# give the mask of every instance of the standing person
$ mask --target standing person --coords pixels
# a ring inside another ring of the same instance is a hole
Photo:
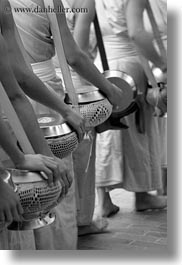
[[[143,101],[142,103],[144,108],[146,129],[146,133],[142,135],[137,132],[133,119],[133,115],[128,116],[126,119],[130,129],[122,132],[123,180],[122,187],[130,191],[135,191],[135,204],[136,210],[158,209],[166,207],[166,198],[149,194],[146,192],[160,189],[161,185],[162,185],[160,168],[161,164],[160,158],[161,154],[158,123],[158,119],[153,116],[154,109]],[[98,15],[103,31],[103,35],[106,51],[111,69],[115,69],[124,70],[130,74],[129,69],[131,62],[139,62],[137,50],[130,39],[133,32],[140,31],[139,23],[141,23],[142,17],[142,13],[137,13],[139,6],[146,1],[124,1],[112,3],[104,1],[96,1],[96,8],[98,11]],[[102,165],[108,155],[101,157],[101,147],[106,136],[107,132],[104,136],[98,136],[98,154],[97,158],[98,180],[98,192],[101,204],[100,205],[100,211],[102,215],[107,215],[113,212],[111,209],[117,209],[113,204],[110,198],[110,195],[102,189],[102,180],[106,183],[102,176],[103,176]],[[155,51],[151,46],[150,51],[151,59],[159,62],[161,70],[165,71],[166,65],[160,56]],[[140,38],[143,53],[150,47],[152,42],[148,45]],[[144,83],[138,87],[143,91],[145,91],[146,84]],[[114,173],[113,170],[111,173],[113,178]],[[101,17],[99,14],[105,14]],[[112,40],[112,35],[114,35]],[[106,177],[108,172],[107,170]]]
[[[17,113],[28,136],[30,142],[34,148],[36,152],[44,156],[22,156],[20,152],[17,152],[16,143],[11,129],[11,136],[9,139],[7,134],[3,133],[3,127],[1,130],[1,137],[2,145],[7,153],[13,161],[15,166],[18,168],[35,169],[39,170],[41,169],[47,173],[49,185],[53,185],[57,181],[61,181],[63,188],[63,193],[66,194],[72,182],[69,170],[67,168],[64,162],[54,157],[47,144],[41,132],[32,108],[26,97],[20,88],[10,65],[10,59],[8,55],[7,44],[2,34],[6,34],[5,28],[0,24],[2,35],[0,32],[0,81],[3,85],[6,92],[9,97],[14,108]],[[1,249],[35,249],[37,244],[37,235],[42,232],[27,231],[29,232],[12,232],[5,230],[3,230],[0,237],[1,243],[0,245]],[[1,151],[1,155],[0,159],[3,163],[6,159],[6,166],[13,166],[7,163],[7,159]],[[43,231],[50,235],[50,239],[52,238],[50,226]],[[50,246],[49,242],[47,242],[48,249]],[[14,46],[15,44],[15,38],[14,40]]]
[[[73,160],[75,177],[77,188],[77,215],[78,235],[83,235],[96,233],[100,233],[104,232],[108,224],[105,218],[95,218],[93,217],[95,205],[95,153],[96,133],[94,128],[92,128],[79,145],[77,149],[73,154]],[[89,31],[85,30],[84,28],[77,25],[77,18],[79,17],[79,13],[72,13],[66,12],[67,23],[69,28],[77,44],[81,49],[83,51],[88,54],[89,58],[93,62],[96,55],[96,40],[94,34],[89,37]],[[89,82],[83,78],[78,74],[70,67],[73,83],[75,88],[80,91],[85,86],[92,86]],[[74,8],[78,7],[80,8],[84,6],[84,0],[62,0],[64,7],[70,10]],[[87,44],[89,43],[89,52],[87,49],[87,45],[84,44],[83,38],[79,38],[79,33],[81,29],[81,33],[84,37]],[[54,59],[55,66],[60,67],[56,56]],[[88,8],[89,12],[81,15],[92,16],[92,9],[91,12]]]
[[[25,232],[11,232],[5,231],[5,239],[2,243],[2,248],[7,247],[7,242],[10,249],[63,249],[76,248],[77,238],[76,228],[71,226],[75,219],[75,214],[73,210],[75,201],[70,199],[70,195],[66,194],[69,188],[69,194],[74,198],[72,181],[72,173],[68,162],[54,157],[45,140],[37,122],[36,117],[30,104],[26,97],[20,88],[35,99],[39,98],[40,102],[54,107],[57,111],[62,112],[62,103],[58,97],[51,93],[49,91],[44,85],[33,73],[26,64],[20,49],[24,46],[18,46],[19,39],[17,38],[15,25],[11,13],[5,13],[4,10],[10,9],[9,1],[0,1],[0,27],[1,31],[0,36],[0,79],[5,89],[30,141],[36,153],[49,156],[54,158],[55,166],[53,163],[53,168],[48,174],[50,184],[58,179],[62,182],[63,192],[66,196],[60,205],[55,208],[57,217],[55,222],[49,226],[35,231]],[[78,130],[78,134],[81,129],[80,138],[83,137],[84,132],[81,128],[81,126],[84,128],[83,120],[80,116],[79,120],[75,118],[74,123]],[[63,230],[63,223],[67,224],[70,219],[68,230],[69,232]],[[61,213],[67,217],[60,217],[60,211],[59,207],[61,207],[63,213]]]
[[[134,3],[131,1],[129,1],[128,6],[128,10],[130,10],[133,15],[133,20],[129,19],[129,33],[130,37],[138,48],[143,56],[151,62],[153,63],[153,65],[161,70],[163,74],[163,81],[167,83],[167,54],[165,55],[159,56],[160,52],[158,46],[154,37],[153,30],[148,15],[145,10],[146,8],[146,0],[141,0]],[[167,0],[154,0],[149,2],[153,12],[164,47],[165,50],[167,50]],[[159,123],[160,140],[161,148],[161,156],[162,178],[163,186],[160,192],[165,195],[167,194],[167,114],[165,114],[164,117],[160,117],[158,121]],[[131,15],[129,11],[127,16]],[[137,30],[135,29],[137,24]]]
[[[166,207],[166,199],[159,196],[154,196],[147,193],[148,191],[157,190],[162,186],[160,167],[161,163],[160,156],[161,154],[159,133],[158,122],[157,118],[153,117],[154,109],[143,101],[144,112],[145,114],[146,134],[142,135],[137,132],[133,119],[133,115],[128,116],[126,119],[130,129],[122,132],[122,144],[123,178],[122,187],[130,191],[135,191],[135,204],[136,210],[158,209]],[[96,6],[100,23],[103,30],[103,35],[106,51],[111,69],[115,69],[124,70],[130,74],[129,69],[130,63],[138,61],[138,53],[130,39],[131,33],[140,31],[139,23],[141,23],[142,17],[142,13],[137,13],[143,1],[124,1],[112,3],[104,1],[96,1]],[[107,154],[101,158],[101,148],[103,145],[103,141],[107,136],[116,133],[108,133],[103,136],[98,136],[98,148],[97,165],[98,173],[97,177],[98,192],[100,200],[100,211],[102,215],[112,214],[112,208],[117,210],[110,199],[110,195],[102,189],[102,181],[106,183],[107,177],[104,181],[103,175],[111,174],[111,179],[114,179],[114,172],[108,170],[103,172],[103,164],[107,159]],[[155,51],[151,46],[150,51],[151,59],[159,62],[161,70],[165,71],[166,65],[160,56]],[[152,42],[150,40],[150,45],[145,43],[142,38],[138,37],[143,46],[142,47],[143,54],[150,47]],[[145,91],[146,84],[144,83],[138,87],[143,91]],[[105,15],[100,16],[101,13]],[[114,184],[110,182],[111,186]],[[112,40],[112,35],[114,35]]]
[[[48,86],[50,90],[59,93],[63,96],[64,94],[62,89],[60,86],[61,81],[57,76],[56,78],[55,70],[52,63],[52,58],[55,52],[54,47],[54,41],[52,37],[51,28],[52,26],[46,13],[23,13],[19,14],[14,11],[14,17],[29,60],[33,70],[44,83]],[[108,82],[99,72],[96,67],[92,64],[84,53],[77,47],[67,26],[65,14],[60,13],[58,16],[59,27],[63,37],[63,44],[68,64],[85,78],[103,91],[113,105],[119,105],[122,94],[120,90]],[[10,0],[12,7],[21,7],[44,8],[44,2],[41,0],[29,0],[25,2],[17,0]],[[46,111],[41,106],[33,103],[35,111],[39,113]],[[57,1],[56,4],[63,8],[61,1]],[[69,220],[66,221],[65,225],[69,225]],[[67,233],[69,235],[70,228]],[[76,224],[74,224],[75,228]]]
[[[119,208],[112,201],[109,192],[111,188],[121,187],[127,190],[135,192],[135,206],[137,210],[160,209],[166,207],[166,198],[149,194],[149,191],[157,190],[161,187],[160,154],[160,144],[158,122],[157,118],[153,117],[154,108],[148,104],[143,99],[142,103],[145,115],[146,133],[142,134],[138,132],[135,124],[134,113],[125,118],[126,123],[129,125],[129,129],[122,131],[107,131],[97,136],[96,153],[96,181],[99,205],[98,210],[99,215],[108,217],[118,212]],[[125,0],[121,1],[113,1],[99,0],[95,2],[96,8],[103,36],[104,43],[109,64],[110,70],[120,70],[132,75],[133,71],[138,77],[135,81],[138,88],[143,92],[146,90],[147,82],[140,63],[138,52],[129,35],[129,27],[132,19],[131,10],[128,5],[129,1]],[[80,14],[77,23],[88,29],[90,24],[93,20],[95,16],[85,16]],[[94,1],[85,1],[85,6],[89,7],[89,13],[95,8]],[[98,55],[95,62],[99,69],[103,69]],[[80,39],[82,31],[80,29]]]

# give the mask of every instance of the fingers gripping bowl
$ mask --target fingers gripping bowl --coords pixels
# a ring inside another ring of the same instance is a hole
[[[97,87],[91,86],[84,86],[79,89],[77,89],[77,93],[80,112],[82,116],[83,116],[85,120],[85,124],[86,128],[90,128],[95,127],[101,124],[108,119],[112,112],[112,106],[106,97],[101,93]],[[65,101],[67,104],[71,104],[71,102],[68,96],[68,94],[66,94]]]
[[[37,116],[38,121],[39,125],[43,132],[44,136],[47,141],[50,148],[55,156],[62,159],[70,154],[77,148],[78,144],[78,138],[76,134],[68,125],[62,118],[59,114],[42,114]],[[99,91],[96,87],[90,86],[86,86],[77,91],[80,113],[85,120],[85,127],[88,129],[96,126],[102,123],[108,119],[112,112],[112,106],[106,97],[102,94]],[[68,95],[66,95],[65,100],[66,103],[71,105],[71,101],[69,99]]]
[[[39,125],[43,132],[45,138],[54,155],[57,157],[62,159],[70,154],[77,148],[78,144],[78,139],[76,134],[64,121],[60,115],[56,114],[42,114],[37,116]]]
[[[58,204],[62,195],[62,187],[60,181],[50,187],[45,179],[39,173],[35,172],[31,172],[23,170],[11,169],[7,169],[1,177],[3,178],[4,182],[11,186],[18,195],[19,196],[20,202],[24,212],[23,214],[23,218],[22,222],[14,222],[7,227],[11,230],[26,230],[39,228],[46,225],[51,224],[55,219],[55,215],[50,213],[52,209]]]

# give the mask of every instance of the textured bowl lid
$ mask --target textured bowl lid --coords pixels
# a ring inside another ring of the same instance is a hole
[[[81,86],[79,89],[78,87],[76,91],[78,98],[78,102],[81,103],[89,103],[102,100],[105,99],[105,96],[101,93],[97,87],[89,85],[90,86],[86,85],[88,86]],[[65,100],[66,102],[71,104],[71,102],[67,94]]]
[[[10,172],[13,182],[16,184],[37,182],[41,182],[45,181],[45,179],[41,173],[37,172],[31,172],[27,170],[10,169],[7,170]]]
[[[45,138],[62,136],[72,132],[72,131],[65,121],[64,120],[61,115],[57,114],[41,114],[36,116],[40,127],[42,130],[44,134]]]

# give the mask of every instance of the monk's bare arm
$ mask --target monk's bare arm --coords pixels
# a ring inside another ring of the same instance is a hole
[[[29,139],[36,153],[40,153],[48,155],[52,155],[47,143],[44,138],[37,122],[37,120],[31,105],[25,95],[20,88],[18,84],[11,68],[5,41],[2,35],[0,33],[0,80],[2,83],[6,91],[8,96],[11,101],[14,108],[20,120]]]
[[[166,58],[162,58],[157,52],[153,44],[153,36],[146,31],[144,27],[143,13],[146,8],[146,0],[137,0],[135,1],[129,0],[126,9],[126,14],[128,30],[129,35],[139,49],[142,55],[152,62],[153,62],[155,66],[159,67],[162,70],[166,70],[167,66],[166,61],[163,60]]]
[[[48,88],[44,84],[32,71],[29,64],[26,60],[26,54],[15,24],[13,18],[12,13],[7,14],[2,12],[2,17],[1,21],[3,32],[3,37],[5,38],[8,49],[8,53],[10,60],[11,66],[13,70],[15,77],[23,91],[31,98],[48,107],[56,111],[61,114],[64,118],[76,131],[78,135],[79,140],[81,141],[83,137],[84,125],[84,121],[82,117],[73,110],[60,99],[57,94],[53,91],[50,92]],[[10,7],[10,3],[6,0],[2,0],[5,6],[1,9],[6,9]]]

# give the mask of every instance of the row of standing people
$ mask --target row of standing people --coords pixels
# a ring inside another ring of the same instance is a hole
[[[103,133],[95,135],[96,141],[96,149],[92,148],[92,156],[95,161],[93,169],[83,174],[83,171],[76,173],[76,179],[81,183],[89,183],[83,186],[79,185],[82,202],[87,201],[90,203],[80,203],[82,206],[82,216],[86,215],[88,219],[87,224],[91,223],[92,217],[93,209],[90,202],[92,197],[94,201],[95,187],[93,184],[95,177],[98,194],[98,202],[99,206],[96,215],[104,217],[110,216],[118,212],[119,207],[113,204],[110,195],[109,191],[115,188],[122,188],[135,193],[135,204],[136,210],[161,209],[166,206],[166,197],[154,196],[148,192],[162,189],[162,175],[163,171],[167,166],[167,153],[166,148],[167,142],[167,119],[154,117],[154,106],[151,106],[143,100],[142,104],[144,108],[146,129],[145,134],[140,134],[137,130],[133,114],[124,119],[129,126],[129,130],[109,130]],[[64,7],[71,8],[81,6],[89,10],[89,14],[67,14],[67,19],[68,25],[77,43],[90,57],[95,63],[99,70],[103,71],[99,53],[95,49],[96,42],[92,25],[96,10],[101,28],[110,70],[120,70],[125,72],[134,77],[137,86],[142,92],[146,91],[147,83],[142,66],[141,68],[138,48],[141,53],[157,67],[162,70],[165,78],[167,68],[166,61],[157,53],[150,23],[144,11],[146,7],[146,1],[138,1],[134,3],[131,1],[85,1],[63,0]],[[167,45],[167,10],[166,1],[151,1],[151,6],[159,27],[164,44]],[[72,70],[72,77],[75,87],[80,89],[81,86],[89,84]],[[86,148],[83,141],[80,147],[79,160],[85,154]],[[95,173],[93,178],[94,169]]]
[[[31,71],[26,59],[29,54],[25,52],[15,26],[11,12],[5,12],[6,9],[10,10],[9,1],[0,1],[1,33],[1,81],[21,121],[35,152],[45,155],[53,156],[43,136],[40,131],[37,121],[31,106],[22,92],[22,90],[31,98],[45,105],[49,108],[61,114],[70,125],[77,131],[79,139],[82,140],[85,130],[84,121],[82,117],[70,109],[50,87],[51,85],[61,93],[60,79],[57,79],[53,68],[49,65],[45,64],[43,76],[44,78],[43,82]],[[74,178],[72,183],[70,176],[73,176],[73,169],[71,156],[63,160],[54,158],[57,161],[55,170],[51,170],[50,175],[56,175],[54,171],[58,170],[57,175],[60,175],[62,182],[62,186],[66,188],[65,193],[65,197],[61,204],[55,208],[57,218],[54,224],[42,229],[38,229],[34,231],[13,232],[5,229],[1,232],[1,249],[75,249],[77,244],[77,232]],[[113,105],[118,105],[121,94],[120,90],[108,82],[90,62],[87,58],[75,44],[69,31],[66,25],[66,21],[64,15],[62,17],[62,27],[65,31],[65,42],[71,42],[71,46],[68,51],[67,58],[70,63],[84,76],[94,83],[103,90]],[[33,40],[38,44],[39,50],[32,47],[31,52],[35,52],[35,56],[41,55],[40,62],[44,61],[44,54],[49,60],[54,53],[54,45],[50,28],[50,23],[45,13],[44,16],[37,21],[32,29],[37,29],[37,38]],[[41,44],[41,31],[38,30],[40,20],[45,25],[44,30],[49,34],[44,37]],[[88,66],[90,71],[82,71]],[[29,56],[28,61],[32,63]],[[43,4],[42,0],[41,2],[36,4]],[[24,3],[19,1],[19,5]],[[36,104],[32,104],[34,108]],[[4,160],[7,162],[5,156]]]
[[[58,221],[62,220],[64,226],[56,225],[56,229],[49,230],[51,234],[54,230],[64,231],[64,235],[61,240],[65,241],[65,245],[60,243],[58,239],[58,235],[54,234],[53,242],[57,240],[57,244],[40,246],[40,248],[71,249],[76,248],[76,231],[78,225],[78,233],[82,234],[102,231],[106,224],[102,222],[100,227],[97,219],[95,223],[92,221],[95,202],[95,173],[99,200],[99,216],[110,216],[118,211],[118,207],[112,203],[108,190],[119,185],[121,187],[136,193],[136,209],[141,210],[152,208],[162,208],[166,206],[166,202],[165,198],[157,196],[151,196],[147,192],[153,190],[157,190],[161,188],[161,162],[160,157],[161,153],[160,144],[158,122],[157,118],[153,118],[153,107],[143,102],[145,106],[145,116],[147,127],[145,136],[137,132],[132,115],[126,119],[129,126],[129,130],[123,131],[117,131],[111,130],[96,136],[94,129],[92,132],[92,139],[84,139],[73,155],[74,171],[78,195],[77,206],[77,215],[75,211],[75,195],[73,190],[71,197],[57,211],[59,216]],[[138,53],[130,39],[130,35],[136,22],[133,18],[133,25],[131,22],[131,13],[137,7],[130,3],[133,1],[115,1],[96,1],[96,8],[101,26],[105,45],[110,67],[112,69],[124,70],[130,74],[130,69],[138,70]],[[27,14],[18,14],[14,13],[14,17],[29,60],[32,65],[33,70],[49,89],[53,90],[63,97],[64,93],[61,87],[61,80],[56,77],[54,68],[51,60],[54,55],[54,47],[51,35],[49,21],[46,14],[37,15]],[[95,5],[94,1],[79,1],[63,0],[64,7],[85,6],[89,9],[89,14],[67,14],[68,25],[77,43],[82,49],[87,51],[90,25],[93,20],[95,12]],[[100,76],[96,71],[99,80],[95,81],[95,76],[88,77],[89,71],[85,70],[80,63],[75,64],[73,53],[78,50],[73,49],[74,45],[66,24],[64,15],[59,15],[62,23],[60,27],[63,33],[63,42],[67,59],[72,68],[93,84],[103,89],[104,85],[108,85]],[[17,0],[10,0],[12,6],[24,7],[35,6],[43,7],[43,1],[29,1],[25,3]],[[89,83],[72,71],[73,80],[76,88]],[[145,90],[146,84],[146,80],[141,69],[136,81],[141,90]],[[32,101],[32,104],[36,113],[45,113],[48,109],[44,106]],[[154,63],[162,63],[157,66],[163,69],[164,64],[159,58],[148,53],[149,59],[158,58]],[[97,55],[96,62],[97,67],[101,70],[101,66]],[[141,7],[143,13],[143,1],[139,1],[136,5]],[[29,16],[25,23],[24,16]],[[70,208],[66,211],[68,204]]]

